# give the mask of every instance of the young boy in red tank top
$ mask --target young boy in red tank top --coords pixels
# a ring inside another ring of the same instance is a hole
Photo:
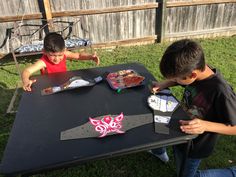
[[[44,43],[43,56],[36,62],[32,65],[28,67],[23,70],[22,75],[23,89],[26,91],[31,91],[31,85],[37,80],[31,80],[30,77],[32,74],[40,70],[42,75],[43,74],[47,74],[59,72],[64,72],[67,70],[66,65],[66,58],[74,59],[79,60],[90,60],[94,61],[98,66],[100,62],[98,55],[97,57],[96,53],[92,55],[91,54],[81,53],[74,53],[66,50],[65,46],[65,42],[61,35],[54,32],[46,35],[44,39]]]

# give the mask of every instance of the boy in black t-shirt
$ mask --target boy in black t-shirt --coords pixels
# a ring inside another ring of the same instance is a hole
[[[188,112],[192,119],[193,120],[180,120],[180,129],[184,132],[190,134],[199,134],[199,136],[193,140],[192,147],[190,148],[190,152],[187,158],[186,163],[182,177],[194,177],[194,176],[202,158],[208,157],[212,152],[217,139],[218,134],[232,134],[233,130],[236,126],[236,95],[231,87],[223,78],[217,69],[210,68],[205,62],[203,50],[199,44],[191,40],[186,39],[175,42],[167,48],[160,63],[160,70],[162,74],[167,80],[158,83],[154,83],[153,91],[156,92],[165,88],[177,85],[181,85],[185,87],[183,98],[183,107]],[[186,150],[186,144],[174,146],[174,151],[178,173],[179,175],[180,166]]]

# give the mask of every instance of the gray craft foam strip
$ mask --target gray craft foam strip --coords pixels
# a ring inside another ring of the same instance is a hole
[[[100,133],[95,131],[95,129],[93,125],[89,122],[71,129],[66,130],[61,132],[60,140],[64,140],[77,139],[84,138],[99,137],[100,135]],[[122,126],[121,130],[124,131],[147,124],[152,123],[153,121],[153,116],[150,112],[149,114],[134,115],[128,116],[124,116],[124,118],[122,121]],[[96,118],[94,118],[98,120],[103,118],[105,116],[101,116]],[[111,135],[116,134],[115,132],[112,132],[107,135]],[[115,117],[118,115],[111,115],[111,117]]]
[[[82,87],[92,86],[101,81],[102,81],[102,77],[100,76],[97,77],[93,79],[89,79],[85,80],[81,77],[79,76],[74,76],[71,78],[66,82],[65,83],[58,86],[54,86],[51,88],[56,87],[60,87],[61,89],[55,92],[50,92],[52,93],[45,92],[44,88],[42,91],[41,89],[41,95],[46,96],[44,95],[49,95],[53,94],[67,90],[70,90]],[[75,87],[71,87],[63,88],[63,85],[66,83],[75,81],[76,80],[83,80],[89,82],[87,85],[83,85]]]

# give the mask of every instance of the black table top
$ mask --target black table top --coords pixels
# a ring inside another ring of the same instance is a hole
[[[63,141],[60,140],[60,132],[83,124],[87,122],[89,117],[96,117],[101,115],[118,114],[122,112],[126,115],[152,114],[152,110],[148,107],[147,98],[150,94],[147,84],[147,80],[156,80],[143,65],[135,63],[116,65],[113,66],[71,71],[64,73],[57,73],[49,75],[35,76],[37,80],[33,87],[33,91],[23,93],[18,110],[3,157],[0,168],[2,174],[16,174],[37,173],[44,170],[68,166],[72,164],[78,164],[93,159],[99,159],[151,149],[152,148],[166,146],[186,142],[190,139],[194,138],[195,136],[182,133],[179,129],[178,119],[188,119],[188,117],[181,108],[177,109],[173,115],[170,124],[170,135],[154,133],[154,124],[148,124],[132,129],[121,135],[113,135],[102,138],[95,138],[79,139]],[[111,89],[105,80],[91,87],[84,87],[55,94],[42,97],[40,91],[44,88],[62,84],[73,76],[81,76],[84,78],[93,78],[102,75],[106,72],[114,72],[123,69],[134,69],[140,74],[145,77],[146,84],[136,87],[122,90],[120,94]]]

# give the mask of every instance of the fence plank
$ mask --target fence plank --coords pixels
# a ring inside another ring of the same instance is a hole
[[[156,24],[156,31],[158,42],[163,42],[164,40],[165,35],[166,19],[165,21],[166,17],[166,0],[161,0],[159,8],[156,11],[156,19],[158,20],[155,20],[159,23]]]
[[[52,30],[53,28],[52,14],[51,10],[51,6],[49,0],[43,0],[44,7],[46,16],[46,19],[49,24],[49,30]]]
[[[109,13],[113,13],[130,11],[141,10],[149,9],[153,9],[158,7],[158,3],[149,3],[147,4],[139,5],[121,6],[108,8],[94,9],[87,10],[73,11],[72,11],[52,12],[52,17],[56,18],[57,17],[72,16],[91,15]],[[33,14],[29,14],[13,16],[1,16],[0,19],[0,23],[5,22],[10,22],[20,20],[23,18],[27,20],[32,19],[39,19],[43,18],[43,15],[40,13],[37,13]]]
[[[87,10],[73,11],[55,12],[51,13],[53,14],[53,17],[72,16],[89,15],[101,14],[110,13],[122,12],[131,11],[142,10],[149,9],[153,9],[158,7],[158,3],[151,3],[149,4],[135,5],[125,6],[121,6],[108,8],[94,9]]]

